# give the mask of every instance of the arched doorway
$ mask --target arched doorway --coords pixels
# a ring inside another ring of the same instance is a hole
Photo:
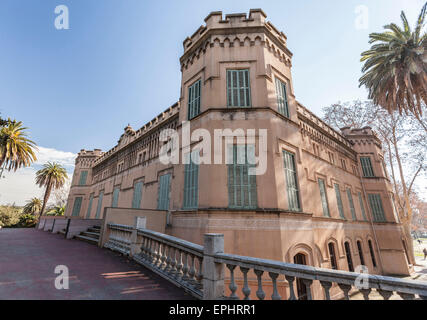
[[[296,285],[297,283],[297,290],[298,300],[307,300],[307,290],[305,285],[300,278],[297,278]],[[302,253],[299,253],[294,256],[294,263],[297,264],[303,265],[307,265],[307,262],[306,255]]]

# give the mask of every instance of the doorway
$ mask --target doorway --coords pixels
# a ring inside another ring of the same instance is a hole
[[[297,290],[298,300],[307,300],[307,290],[305,285],[301,279],[299,278],[298,277],[296,282],[297,286]],[[294,263],[297,264],[303,265],[307,265],[306,259],[306,255],[302,253],[299,253],[294,256]]]

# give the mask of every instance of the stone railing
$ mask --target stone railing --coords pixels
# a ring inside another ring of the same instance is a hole
[[[375,299],[374,295],[387,300],[393,295],[405,300],[420,299],[427,300],[427,283],[422,281],[407,280],[391,277],[320,268],[283,262],[229,254],[224,253],[224,236],[220,234],[204,234],[204,247],[175,237],[144,229],[137,229],[133,227],[114,224],[107,225],[110,230],[110,235],[105,246],[112,249],[129,255],[137,262],[182,288],[197,298],[209,300],[220,299],[247,299],[253,298],[278,300],[282,299],[278,289],[279,284],[285,289],[286,299],[292,300],[303,299],[351,299],[357,292],[366,300]],[[267,295],[263,287],[268,285],[271,295]],[[311,294],[314,286],[318,288],[316,295]],[[228,283],[229,294],[225,295],[226,289],[225,282]],[[228,269],[227,279],[224,277]],[[239,279],[235,276],[239,271]],[[331,289],[335,292],[332,296]]]
[[[182,288],[197,298],[203,298],[202,288],[203,272],[202,268],[204,255],[202,246],[182,240],[178,238],[166,235],[145,229],[137,229],[137,235],[138,243],[141,243],[141,249],[140,253],[133,256],[134,260]]]

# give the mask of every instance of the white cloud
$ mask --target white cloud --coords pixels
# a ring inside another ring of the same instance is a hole
[[[44,189],[38,187],[35,183],[36,170],[35,166],[39,166],[44,164],[48,161],[57,162],[64,166],[67,170],[70,180],[74,166],[74,161],[77,155],[73,153],[39,146],[36,152],[37,160],[31,167],[23,168],[19,169],[15,172],[4,172],[4,178],[0,179],[0,204],[10,204],[14,203],[17,205],[24,205],[26,201],[34,197],[42,198],[44,194]]]

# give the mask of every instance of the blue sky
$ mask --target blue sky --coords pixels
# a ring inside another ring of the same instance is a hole
[[[0,5],[0,111],[2,116],[19,119],[30,128],[31,138],[45,150],[56,150],[59,159],[66,158],[82,149],[100,148],[106,151],[114,146],[127,123],[138,128],[178,100],[180,84],[179,58],[182,53],[182,41],[199,27],[210,12],[220,10],[224,13],[249,12],[249,8],[262,8],[272,23],[288,36],[288,47],[293,53],[293,78],[296,97],[304,105],[319,115],[323,107],[340,100],[366,99],[366,90],[358,88],[361,64],[360,53],[368,47],[368,33],[382,30],[382,26],[392,21],[399,22],[400,11],[404,9],[413,25],[424,0],[337,0],[221,1],[187,1],[95,0],[1,0]],[[63,4],[68,5],[70,30],[58,30],[54,27],[55,7]],[[364,4],[368,9],[368,29],[355,28],[356,8]],[[0,185],[0,203],[5,201]]]

